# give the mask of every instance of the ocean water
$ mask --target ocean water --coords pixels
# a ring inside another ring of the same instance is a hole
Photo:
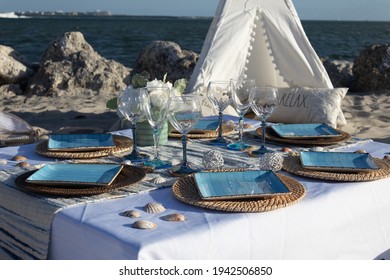
[[[10,46],[27,58],[30,62],[38,62],[50,42],[69,31],[79,31],[83,33],[86,40],[100,55],[109,59],[113,59],[129,67],[133,67],[137,56],[148,44],[155,40],[173,41],[179,44],[182,48],[200,53],[205,38],[212,19],[208,18],[153,17],[113,16],[111,17],[56,17],[36,18],[14,19],[0,18],[0,44]],[[310,41],[319,56],[353,61],[362,49],[374,43],[383,44],[390,43],[390,22],[357,22],[335,21],[302,21],[303,26]]]

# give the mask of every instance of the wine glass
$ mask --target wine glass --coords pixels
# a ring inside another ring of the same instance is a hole
[[[244,116],[251,104],[251,95],[250,93],[252,88],[255,87],[255,79],[240,79],[238,80],[231,80],[232,101],[235,109],[239,117],[239,138],[237,142],[228,144],[226,148],[233,150],[237,150],[241,151],[246,149],[250,147],[250,145],[244,143],[243,138],[243,122]]]
[[[148,155],[140,153],[138,150],[136,140],[136,123],[140,121],[145,118],[143,109],[142,105],[143,101],[147,94],[146,90],[142,88],[135,89],[131,86],[129,86],[122,92],[121,92],[117,99],[117,107],[119,111],[130,123],[130,127],[132,131],[133,137],[133,148],[132,153],[124,157],[132,162],[141,162],[149,159],[150,157]]]
[[[171,91],[169,87],[161,86],[159,87],[146,87],[147,92],[148,92],[144,101],[144,109],[147,119],[153,130],[154,150],[154,158],[150,160],[144,162],[144,165],[153,167],[156,169],[167,168],[172,166],[171,162],[166,160],[161,160],[159,156],[159,149],[158,145],[160,133],[160,129],[166,119],[168,111],[170,100],[170,95]]]
[[[273,151],[269,149],[265,146],[266,122],[267,118],[271,115],[277,106],[278,102],[278,93],[277,88],[271,87],[254,87],[251,91],[251,99],[252,97],[251,107],[255,114],[261,119],[262,135],[262,143],[260,149],[251,153],[255,155],[259,155],[271,152]]]
[[[185,176],[200,171],[193,167],[187,160],[187,136],[188,132],[192,130],[201,117],[201,105],[199,97],[195,95],[191,94],[187,94],[182,96],[172,98],[171,100],[169,113],[168,118],[173,127],[182,134],[183,158],[182,163],[178,166],[171,169],[170,173],[175,176]]]
[[[207,98],[218,111],[218,119],[219,123],[218,136],[216,139],[209,141],[209,144],[217,146],[225,146],[230,142],[223,137],[222,136],[222,131],[223,111],[230,105],[232,101],[231,94],[231,87],[229,81],[212,81],[208,83],[207,94]]]

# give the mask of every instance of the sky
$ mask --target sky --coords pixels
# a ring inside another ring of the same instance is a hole
[[[180,16],[213,16],[219,0],[0,0],[0,12],[23,11],[79,11],[83,12],[90,11],[94,11],[98,9],[111,11],[113,14],[132,15],[157,15]],[[359,20],[390,21],[390,0],[292,0],[300,18],[304,20]]]

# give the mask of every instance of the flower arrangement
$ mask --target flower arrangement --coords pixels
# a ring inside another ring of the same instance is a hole
[[[188,82],[185,78],[180,79],[175,81],[172,86],[172,82],[166,81],[167,74],[164,75],[163,80],[159,80],[155,79],[149,82],[150,76],[148,72],[144,71],[139,74],[135,74],[132,78],[132,83],[129,87],[135,88],[147,87],[145,88],[162,87],[166,87],[172,89],[172,95],[179,96],[183,94],[187,86]],[[149,94],[152,101],[157,107],[160,101],[160,96],[158,91],[153,91]],[[111,99],[106,103],[106,107],[110,109],[117,110],[117,97]]]

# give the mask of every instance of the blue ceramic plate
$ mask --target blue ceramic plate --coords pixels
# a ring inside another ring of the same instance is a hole
[[[219,124],[217,119],[202,119],[198,121],[198,122],[191,131],[196,131],[205,130],[210,131],[210,130],[214,131],[218,129]]]
[[[111,134],[53,134],[49,136],[48,145],[48,150],[53,151],[89,151],[103,149],[112,148],[116,147]]]
[[[79,186],[83,187],[88,186],[109,186],[120,172],[123,166],[116,164],[47,164],[27,178],[25,182],[31,183],[47,185],[72,187],[70,186]]]
[[[380,169],[374,161],[370,154],[366,153],[338,152],[311,152],[301,152],[300,157],[301,163],[303,167],[308,169],[324,171],[341,172],[357,172],[375,170]]]
[[[340,135],[342,134],[333,128],[326,124],[279,124],[275,125],[271,125],[271,127],[280,137],[285,138],[291,138],[295,139],[304,138],[304,139],[311,138],[322,138],[342,136]]]
[[[212,172],[196,173],[194,176],[198,191],[202,199],[209,200],[257,198],[290,193],[290,191],[280,179],[272,171],[252,170],[254,171],[230,172]]]

